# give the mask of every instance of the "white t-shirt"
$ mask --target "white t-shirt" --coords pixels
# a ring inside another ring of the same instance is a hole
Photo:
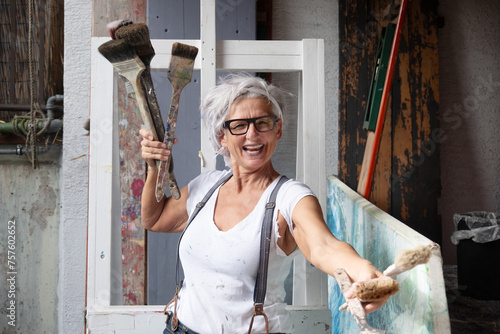
[[[213,216],[219,189],[216,190],[185,232],[180,245],[180,256],[185,276],[178,300],[177,312],[179,320],[193,330],[202,334],[222,334],[247,333],[253,311],[253,297],[259,261],[260,241],[260,233],[267,201],[279,178],[266,189],[255,208],[247,217],[228,231],[220,231],[214,223]],[[286,310],[284,282],[289,273],[292,260],[298,250],[287,256],[276,243],[279,237],[277,223],[278,211],[285,218],[291,232],[293,229],[291,216],[295,205],[305,196],[314,195],[306,185],[297,181],[290,180],[283,184],[278,193],[273,220],[273,233],[270,251],[266,294],[264,309],[269,321],[269,332],[289,332],[294,329],[290,316]],[[230,171],[213,171],[202,174],[189,183],[188,188],[187,210],[191,213],[212,186]],[[263,316],[257,316],[254,321],[252,333],[265,333],[265,324]]]

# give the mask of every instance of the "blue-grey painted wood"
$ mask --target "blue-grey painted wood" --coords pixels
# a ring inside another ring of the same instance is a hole
[[[188,182],[200,173],[200,161],[198,154],[200,147],[200,130],[201,122],[199,114],[200,90],[200,72],[194,72],[192,82],[185,87],[181,96],[176,133],[178,141],[173,150],[174,169],[176,177],[180,187],[186,186]],[[159,0],[149,0],[148,5],[148,23],[151,39],[200,39],[200,6],[199,1]],[[148,232],[148,280],[147,284],[149,305],[163,305],[169,302],[175,292],[175,279],[174,274],[176,246],[179,234],[169,234]],[[255,0],[219,0],[217,4],[217,39],[246,40],[254,40],[256,35],[256,14]],[[166,72],[153,72],[153,81],[164,121],[166,121],[172,93],[170,84],[166,76]],[[221,170],[224,166],[222,159],[218,159],[217,168]],[[214,157],[203,157],[208,160]]]
[[[153,39],[200,39],[200,5],[199,1],[157,0],[150,0],[148,3],[148,26],[150,30],[150,37]]]

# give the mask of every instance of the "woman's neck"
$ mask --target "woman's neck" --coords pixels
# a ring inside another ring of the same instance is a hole
[[[233,166],[233,177],[228,181],[229,185],[234,186],[238,192],[246,190],[265,190],[280,174],[276,171],[274,169],[271,163],[257,170],[251,171],[245,170],[237,166]]]

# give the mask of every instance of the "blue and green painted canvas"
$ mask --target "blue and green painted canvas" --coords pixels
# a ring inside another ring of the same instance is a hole
[[[351,244],[361,256],[371,261],[381,272],[394,262],[395,257],[403,250],[413,249],[419,246],[432,244],[433,242],[381,210],[366,200],[335,177],[330,177],[328,181],[327,224],[336,237]],[[388,333],[422,334],[443,333],[450,333],[450,326],[442,267],[442,259],[438,249],[427,264],[418,266],[411,270],[400,275],[395,278],[399,283],[400,291],[390,299],[382,309],[368,315],[368,321],[372,327],[384,330]],[[332,312],[332,333],[359,333],[359,328],[350,313],[338,311],[339,306],[345,302],[334,277],[329,277],[329,307]]]

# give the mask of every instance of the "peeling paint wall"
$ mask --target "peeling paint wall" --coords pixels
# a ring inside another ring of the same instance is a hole
[[[0,190],[0,244],[0,276],[2,280],[0,295],[0,306],[1,308],[0,333],[52,333],[57,326],[57,295],[59,251],[58,247],[60,199],[59,194],[59,165],[41,165],[35,171],[30,164],[0,164],[0,179],[2,183]]]
[[[379,147],[373,177],[372,191],[369,200],[383,210],[435,242],[441,243],[441,227],[437,209],[437,201],[440,191],[439,145],[434,141],[439,124],[439,78],[437,1],[424,0],[409,1],[401,34]],[[354,190],[359,182],[369,135],[368,131],[362,129],[377,53],[377,46],[382,27],[386,25],[384,13],[388,3],[384,0],[376,1],[340,0],[339,5],[339,25],[342,32],[339,36],[340,50],[339,149],[339,178]]]
[[[445,263],[456,263],[456,247],[450,242],[450,237],[454,230],[453,214],[474,211],[487,211],[500,212],[500,139],[499,135],[500,123],[500,49],[500,26],[497,21],[500,14],[500,2],[496,0],[441,0],[438,9],[439,13],[444,19],[444,27],[439,29],[440,103],[441,125],[443,132],[443,141],[441,145],[441,176],[442,190],[439,206],[443,227],[443,247]]]

